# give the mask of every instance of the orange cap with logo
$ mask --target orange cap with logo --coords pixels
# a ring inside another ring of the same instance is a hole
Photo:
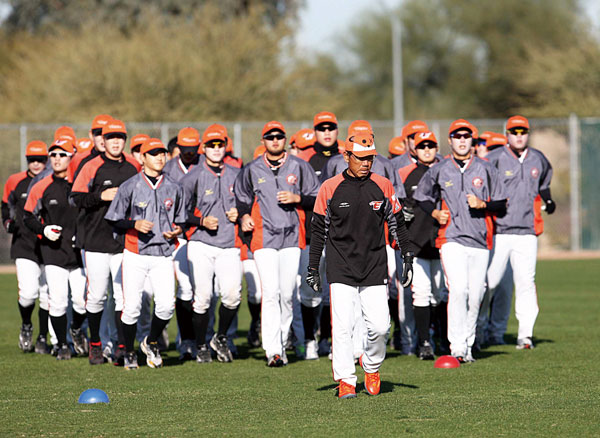
[[[73,143],[75,143],[77,139],[76,135],[72,127],[66,126],[59,126],[61,127],[57,128],[54,134],[54,140],[55,140],[61,137],[66,137],[70,139]]]
[[[486,142],[486,147],[499,146],[505,146],[508,142],[507,137],[501,134],[497,133],[491,133],[493,134]]]
[[[194,128],[190,127],[186,127],[181,129],[178,133],[177,138],[177,145],[180,147],[184,147],[197,148],[200,143],[200,136],[199,131]]]
[[[486,141],[494,135],[495,135],[495,133],[491,131],[484,131],[484,132],[480,134],[479,139],[482,139]]]
[[[53,142],[49,147],[49,151],[51,151],[58,148],[63,150],[66,152],[73,154],[74,152],[74,143],[69,137],[65,136],[61,137],[60,137]]]
[[[144,154],[152,150],[157,149],[161,149],[167,152],[167,149],[160,139],[154,138],[149,138],[141,145],[140,152],[142,154]]]
[[[374,135],[373,129],[371,125],[368,121],[364,120],[354,120],[350,125],[348,129],[348,136],[364,133]]]
[[[298,131],[295,135],[296,139],[296,147],[301,150],[307,149],[309,147],[314,145],[316,140],[316,136],[315,135],[314,130],[306,128],[307,129],[302,129]]]
[[[429,129],[426,123],[420,120],[413,120],[408,123],[403,129],[402,133],[404,137],[407,137],[414,134],[419,131],[427,130]]]
[[[457,119],[451,123],[448,133],[449,135],[453,133],[455,131],[462,129],[469,130],[472,134],[473,132],[473,126],[471,123],[464,119]]]
[[[360,157],[364,157],[373,155],[377,155],[377,151],[374,143],[373,136],[369,134],[362,133],[356,135],[350,136],[346,142],[346,146],[345,151],[350,152],[354,155]]]
[[[47,146],[45,142],[37,140],[35,140],[28,143],[26,149],[25,156],[48,156],[48,151]]]
[[[506,125],[506,129],[508,130],[512,128],[524,128],[529,129],[530,127],[528,119],[524,117],[519,115],[516,115],[509,118]]]
[[[104,128],[112,118],[110,115],[104,114],[100,114],[95,117],[92,122],[92,130]]]
[[[271,131],[276,130],[280,131],[285,134],[285,129],[283,124],[277,121],[270,121],[265,124],[262,130],[261,134],[262,138],[266,134]]]
[[[397,137],[392,138],[389,143],[388,148],[389,153],[393,155],[401,155],[405,153],[406,151],[406,146],[404,142],[405,137],[401,136],[397,136]]]
[[[148,135],[144,134],[137,134],[131,138],[130,145],[130,150],[132,150],[137,147],[141,147],[141,145],[147,140],[151,138]]]
[[[78,153],[86,151],[92,148],[93,144],[92,140],[86,137],[83,137],[76,140],[76,150]]]
[[[110,134],[117,133],[126,135],[127,133],[125,125],[121,120],[115,119],[111,119],[102,129],[102,135],[104,136]]]
[[[313,126],[315,127],[323,123],[331,123],[337,125],[338,123],[336,116],[332,112],[328,112],[324,111],[320,112],[314,116],[313,122]]]
[[[213,141],[218,140],[227,143],[228,138],[226,129],[223,125],[217,124],[212,124],[206,128],[202,136],[202,143],[204,144]]]
[[[433,132],[426,130],[422,131],[420,131],[415,134],[415,147],[416,147],[420,144],[428,141],[433,143],[438,144],[437,140]]]

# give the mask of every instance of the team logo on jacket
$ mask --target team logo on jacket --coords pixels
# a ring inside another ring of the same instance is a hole
[[[512,176],[513,176],[513,172],[510,170],[506,170],[505,172],[505,176],[509,177]]]
[[[166,211],[170,211],[172,208],[174,204],[173,200],[169,198],[167,198],[164,202],[164,206],[166,210]]]
[[[230,185],[229,188],[230,193],[233,195],[234,195],[234,186],[232,185]]]
[[[28,194],[29,193],[25,192],[21,194],[21,198],[23,199],[27,198]]]
[[[214,194],[214,191],[211,189],[206,189],[205,191],[205,195],[210,195]]]
[[[535,167],[531,169],[531,175],[533,178],[537,178],[539,175],[539,170]]]
[[[479,188],[483,186],[483,180],[482,178],[477,176],[472,181],[473,186],[477,188]]]
[[[102,185],[104,186],[108,186],[113,185],[113,182],[110,180],[107,180],[103,181]]]
[[[380,210],[381,207],[383,203],[383,201],[372,201],[368,204],[371,206],[372,206],[373,210],[376,211]]]
[[[298,179],[296,175],[292,174],[291,174],[287,176],[286,180],[289,185],[294,185],[297,183]]]
[[[259,177],[257,183],[260,184],[266,182],[266,179],[263,177]]]
[[[136,202],[136,206],[140,208],[146,208],[148,205],[148,201],[141,201],[137,203]]]
[[[56,199],[53,199],[49,200],[49,205],[58,205],[58,201]]]

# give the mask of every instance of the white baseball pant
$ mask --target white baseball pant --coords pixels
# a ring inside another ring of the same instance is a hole
[[[123,253],[114,254],[85,251],[85,265],[87,276],[88,290],[86,304],[86,310],[92,313],[99,313],[104,309],[107,298],[109,284],[112,278],[112,287],[115,306],[115,311],[123,311],[123,300],[122,279],[121,266],[123,258]]]
[[[149,277],[154,296],[154,315],[163,320],[169,320],[173,315],[175,307],[175,278],[172,257],[141,255],[125,250],[123,254],[122,268],[124,305],[121,319],[123,323],[131,325],[137,323],[141,310],[146,278]]]
[[[289,335],[292,319],[293,295],[296,288],[296,280],[300,258],[300,248],[291,247],[280,249],[265,248],[256,250],[253,254],[259,274],[262,292],[261,331],[263,348],[268,358],[274,355],[283,355],[285,343]]]
[[[257,268],[254,259],[247,259],[242,261],[243,272],[247,290],[248,296],[248,301],[253,304],[260,304],[262,299],[262,290],[259,276]]]
[[[179,238],[178,241],[179,245],[173,254],[173,258],[177,283],[177,298],[186,301],[191,301],[193,297],[193,290],[190,275],[190,269],[188,259],[188,251],[187,240]]]
[[[445,277],[449,292],[448,309],[448,338],[452,355],[465,357],[475,340],[477,321],[480,307],[485,291],[485,284],[486,270],[489,259],[489,250],[485,249],[468,247],[455,242],[450,242],[442,245],[440,253]]]
[[[331,283],[330,287],[331,299],[332,339],[332,365],[334,381],[342,381],[356,387],[357,378],[355,372],[354,354],[355,344],[353,339],[356,320],[356,306],[359,305],[367,334],[367,338],[362,359],[363,369],[368,373],[373,373],[378,371],[385,357],[387,336],[390,328],[390,318],[387,300],[388,294],[386,285],[370,286],[365,287],[351,286],[339,283]]]
[[[534,325],[539,311],[535,282],[535,276],[537,252],[537,237],[532,235],[497,234],[495,238],[494,254],[487,272],[489,288],[492,297],[502,278],[509,260],[512,268],[515,287],[515,314],[518,321],[518,339],[532,337]]]
[[[411,288],[403,288],[400,281],[402,274],[402,268],[396,271],[397,275],[396,278],[398,291],[402,291],[403,292],[398,294],[398,313],[400,324],[402,348],[402,354],[414,354],[416,350],[417,338],[416,331],[416,327],[412,305],[413,300]],[[403,267],[403,260],[401,251],[394,251],[396,260],[396,266]]]
[[[196,241],[189,241],[188,246],[188,257],[194,288],[193,310],[197,313],[206,313],[210,307],[213,290],[213,277],[215,277],[222,303],[226,308],[233,309],[237,308],[241,301],[242,267],[239,248],[221,248]]]
[[[448,295],[445,286],[442,264],[440,259],[428,259],[415,257],[413,264],[413,279],[412,284],[413,306],[420,307],[436,306],[441,302],[447,300]]]
[[[149,277],[147,277],[144,286],[144,291],[142,295],[142,306],[140,311],[140,315],[137,322],[136,339],[140,342],[142,342],[144,338],[150,334],[151,323],[152,319],[152,302],[153,292],[151,283]]]
[[[48,286],[49,294],[49,312],[50,316],[58,317],[66,314],[69,302],[69,288],[71,292],[71,298],[73,310],[80,314],[85,314],[85,294],[86,278],[83,268],[68,269],[54,265],[45,265],[44,269]]]
[[[18,302],[24,307],[29,307],[35,304],[36,299],[40,299],[40,308],[48,311],[48,293],[43,266],[31,260],[23,258],[17,258],[15,261],[18,286]]]

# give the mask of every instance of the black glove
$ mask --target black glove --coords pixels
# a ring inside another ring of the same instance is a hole
[[[322,292],[320,275],[319,270],[314,268],[308,267],[308,273],[306,278],[306,282],[309,287],[315,292],[317,293],[321,293]]]
[[[547,214],[551,214],[555,211],[556,207],[556,205],[553,201],[552,199],[549,199],[546,201],[545,210]]]
[[[404,218],[405,222],[411,222],[414,218],[415,216],[413,208],[406,206],[405,205],[402,209],[402,211]]]
[[[413,275],[413,260],[414,254],[411,252],[407,252],[403,257],[403,270],[402,274],[401,283],[404,288],[410,287],[412,283]]]
[[[4,224],[5,228],[7,232],[7,233],[11,233],[11,234],[15,232],[16,226],[14,220],[10,219],[9,219],[4,222]]]

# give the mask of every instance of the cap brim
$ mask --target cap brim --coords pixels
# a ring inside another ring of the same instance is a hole
[[[263,138],[271,133],[275,132],[279,132],[285,135],[286,135],[285,131],[279,128],[273,128],[263,133]]]
[[[177,145],[181,152],[190,152],[197,151],[199,147],[200,146],[185,146]]]
[[[378,155],[377,150],[375,149],[367,151],[356,151],[358,152],[351,151],[347,151],[358,157],[364,158],[365,157]]]

